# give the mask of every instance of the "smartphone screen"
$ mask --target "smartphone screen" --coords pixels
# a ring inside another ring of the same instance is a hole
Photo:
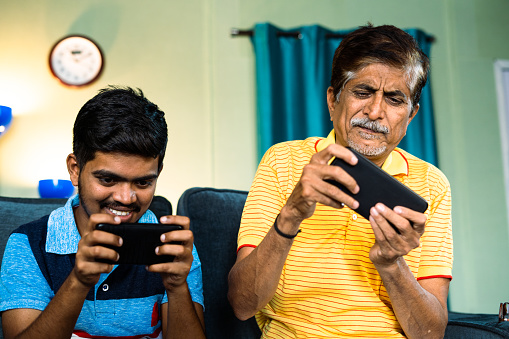
[[[96,229],[115,234],[123,238],[123,243],[121,247],[105,246],[113,249],[119,253],[119,260],[116,262],[108,262],[114,264],[124,264],[149,265],[173,261],[174,257],[166,255],[156,255],[155,248],[161,245],[160,236],[164,233],[183,229],[181,225],[137,223],[133,224],[125,223],[120,225],[108,224],[97,224]]]

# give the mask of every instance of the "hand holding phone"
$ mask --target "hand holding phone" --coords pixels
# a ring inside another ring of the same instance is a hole
[[[354,210],[369,221],[370,209],[378,203],[382,203],[392,209],[397,206],[402,206],[421,213],[425,212],[428,206],[427,201],[359,153],[351,148],[347,147],[358,159],[358,163],[353,166],[339,158],[335,158],[330,165],[339,166],[355,179],[360,188],[359,192],[355,195],[341,184],[334,180],[324,180],[334,185],[350,196],[354,197],[359,203],[359,207]]]
[[[181,225],[163,224],[150,224],[146,223],[134,224],[127,223],[118,225],[101,223],[96,226],[96,229],[115,234],[121,237],[123,241],[122,247],[105,246],[118,252],[119,256],[119,260],[115,262],[106,261],[111,264],[126,264],[149,265],[174,261],[174,257],[167,255],[156,255],[155,248],[162,245],[160,238],[163,233],[183,229]]]

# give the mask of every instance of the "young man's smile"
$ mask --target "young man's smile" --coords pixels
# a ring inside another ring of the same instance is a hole
[[[74,185],[78,185],[80,198],[80,205],[75,211],[76,221],[80,230],[86,225],[90,215],[97,213],[109,214],[120,218],[122,222],[136,222],[147,210],[152,200],[155,190],[158,174],[158,158],[145,157],[118,153],[112,153],[96,152],[94,159],[87,162],[80,172],[78,165],[73,162],[72,155],[70,156],[71,168],[71,179]]]

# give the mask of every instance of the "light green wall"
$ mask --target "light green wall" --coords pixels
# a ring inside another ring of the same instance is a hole
[[[15,116],[12,127],[0,140],[0,194],[11,196],[36,196],[36,180],[52,177],[66,178],[65,157],[71,150],[71,127],[79,107],[106,84],[122,84],[139,87],[166,112],[170,134],[170,143],[163,173],[156,193],[167,196],[175,206],[179,196],[188,187],[197,186],[248,189],[256,168],[255,94],[253,52],[248,38],[230,38],[230,28],[251,28],[255,22],[269,21],[284,28],[317,23],[332,29],[348,29],[370,22],[376,24],[392,24],[404,28],[417,27],[436,37],[431,56],[432,69],[431,80],[435,106],[440,166],[450,180],[453,189],[455,260],[450,296],[451,310],[496,314],[499,302],[509,300],[508,291],[509,271],[502,268],[509,241],[493,68],[494,59],[509,59],[509,46],[506,37],[509,32],[509,3],[505,0],[314,0],[230,0],[144,1],[124,0],[72,2],[60,0],[2,0],[0,4],[0,104],[12,106]],[[99,81],[86,88],[72,89],[60,85],[50,74],[47,57],[52,44],[65,35],[73,33],[89,35],[100,44],[106,56],[106,67]]]
[[[454,1],[449,5],[448,45],[448,63],[444,71],[449,70],[449,90],[440,99],[451,102],[447,111],[438,111],[437,115],[444,115],[443,123],[439,128],[440,158],[453,187],[455,254],[456,259],[451,294],[452,306],[471,311],[479,309],[484,312],[497,313],[498,303],[509,300],[509,290],[505,283],[509,278],[509,272],[502,267],[508,248],[508,228],[501,148],[493,67],[494,59],[509,59],[509,46],[506,42],[509,31],[509,23],[505,17],[509,10],[508,1]]]

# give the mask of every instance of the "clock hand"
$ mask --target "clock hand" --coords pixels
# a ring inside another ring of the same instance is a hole
[[[82,52],[81,50],[72,50],[71,53],[72,56],[74,61],[77,62],[79,62],[81,60],[80,56]]]
[[[80,62],[92,55],[92,52],[88,51],[88,53],[84,53],[83,51],[74,51],[73,54],[74,59],[76,62]]]

